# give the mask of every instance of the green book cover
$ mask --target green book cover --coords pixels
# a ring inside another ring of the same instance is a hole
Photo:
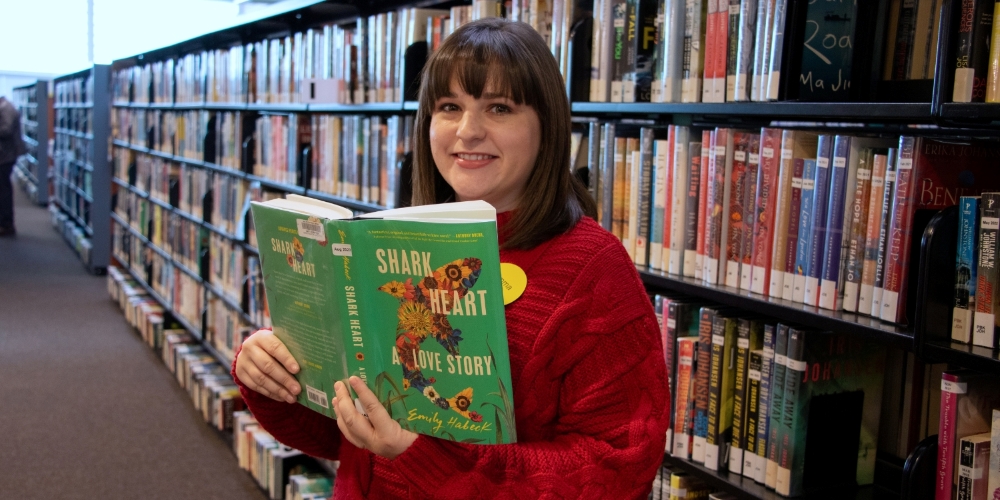
[[[252,204],[266,292],[274,331],[302,367],[296,377],[303,387],[298,403],[334,419],[331,403],[334,382],[356,375],[366,382],[389,413],[406,430],[460,442],[490,444],[516,442],[495,210],[484,202],[458,203],[383,211],[354,218],[348,209],[292,195],[287,199]]]
[[[708,425],[705,454],[705,467],[711,470],[723,470],[727,468],[732,435],[734,396],[735,362],[737,338],[737,318],[727,316],[728,312],[720,311],[713,320],[712,337],[712,356],[710,370]]]

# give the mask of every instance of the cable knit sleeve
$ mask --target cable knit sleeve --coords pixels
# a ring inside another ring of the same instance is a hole
[[[299,404],[279,402],[266,397],[246,387],[236,375],[236,361],[241,351],[241,346],[239,346],[231,369],[231,373],[248,408],[263,428],[273,435],[278,441],[288,446],[298,449],[311,456],[334,460],[338,459],[341,437],[336,421],[326,417]]]
[[[636,272],[619,243],[598,251],[545,323],[516,390],[520,414],[552,416],[548,439],[521,435],[517,444],[481,446],[462,444],[421,435],[409,449],[390,463],[410,482],[411,497],[450,499],[486,497],[497,498],[645,498],[662,459],[669,418],[669,392],[655,315]]]

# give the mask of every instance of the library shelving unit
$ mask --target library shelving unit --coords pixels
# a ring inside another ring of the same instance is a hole
[[[107,269],[110,257],[110,224],[111,182],[108,158],[108,142],[110,128],[109,81],[110,69],[108,65],[96,65],[87,69],[54,79],[54,105],[53,194],[50,205],[55,228],[76,252],[83,263],[92,273],[101,274]]]
[[[234,349],[248,333],[268,324],[253,226],[247,215],[248,202],[295,193],[337,203],[362,213],[390,206],[398,201],[401,159],[408,152],[415,93],[412,86],[427,48],[377,41],[358,43],[357,48],[385,46],[383,72],[366,74],[370,82],[398,82],[370,86],[367,93],[341,88],[334,103],[317,103],[303,96],[312,79],[342,79],[336,64],[313,66],[311,56],[346,33],[363,41],[369,27],[385,22],[391,9],[452,7],[464,2],[417,1],[332,3],[304,0],[280,11],[267,10],[254,20],[178,44],[114,62],[111,67],[112,248],[117,262],[224,365],[231,365]],[[646,126],[687,125],[700,128],[769,126],[846,133],[943,137],[996,137],[1000,105],[949,103],[954,39],[961,1],[943,0],[934,77],[909,86],[927,91],[894,94],[901,86],[874,81],[866,100],[856,102],[614,103],[572,102],[574,121],[618,121]],[[911,262],[918,278],[910,280],[911,318],[902,326],[858,314],[831,311],[640,267],[638,271],[649,291],[673,293],[768,316],[774,320],[867,339],[895,349],[913,352],[926,361],[944,361],[985,371],[1000,372],[998,351],[950,344],[942,318],[948,318],[954,278],[943,262],[954,263],[954,223],[943,215],[930,222]],[[933,446],[921,446],[906,459],[879,455],[873,486],[823,492],[810,491],[802,498],[919,498],[911,494],[932,477],[914,463],[924,463]],[[748,479],[666,455],[663,464],[686,471],[715,488],[748,499],[784,498]],[[591,43],[584,29],[572,40],[579,48]],[[873,60],[881,62],[884,47],[876,45]],[[888,0],[878,1],[878,12],[885,17]],[[788,0],[800,10],[808,0]]]
[[[21,116],[21,123],[23,138],[28,151],[18,159],[14,174],[18,184],[25,190],[31,200],[40,205],[47,205],[49,196],[49,163],[48,152],[50,133],[49,117],[51,105],[48,88],[49,81],[39,80],[34,83],[14,88],[12,101],[18,109]]]

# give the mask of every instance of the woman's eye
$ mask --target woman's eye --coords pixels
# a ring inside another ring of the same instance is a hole
[[[451,103],[443,103],[438,106],[438,111],[448,112],[457,110],[458,108],[455,104]]]
[[[496,104],[493,106],[493,110],[495,113],[502,114],[506,114],[511,112],[512,110],[509,106],[502,104]]]

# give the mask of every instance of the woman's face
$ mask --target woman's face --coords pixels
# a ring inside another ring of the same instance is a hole
[[[526,105],[518,105],[509,99],[491,92],[489,86],[485,89],[481,98],[477,99],[463,91],[457,81],[452,79],[450,95],[441,98],[435,103],[429,133],[432,155],[439,172],[456,193],[457,201],[483,200],[489,202],[501,213],[514,209],[524,191],[540,148],[540,121],[535,109]]]

